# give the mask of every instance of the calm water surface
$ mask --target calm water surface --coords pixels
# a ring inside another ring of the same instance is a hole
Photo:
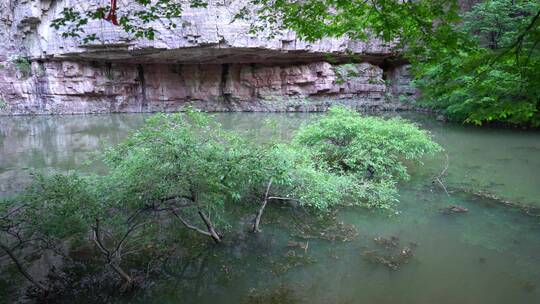
[[[282,271],[276,271],[275,265],[289,250],[287,241],[293,239],[288,232],[276,225],[267,224],[259,237],[239,233],[237,245],[221,248],[190,261],[173,261],[164,271],[167,275],[145,294],[138,295],[131,301],[145,303],[250,303],[248,295],[268,291],[291,290],[293,298],[303,303],[540,303],[540,218],[526,215],[522,211],[496,205],[489,201],[454,192],[449,195],[430,185],[433,178],[445,167],[446,157],[442,154],[426,160],[424,166],[412,168],[412,180],[401,185],[399,214],[391,217],[359,209],[342,211],[339,220],[355,226],[360,235],[351,242],[335,242],[311,239],[307,255],[308,263]],[[118,142],[143,123],[146,114],[125,115],[26,117],[0,117],[0,197],[19,191],[27,181],[30,171],[47,172],[80,169],[91,171],[104,170],[97,162],[93,161],[94,153]],[[449,169],[445,181],[449,188],[469,188],[487,191],[507,200],[540,206],[540,133],[512,130],[470,128],[437,122],[426,115],[402,113],[431,131],[436,141],[444,147],[449,157]],[[277,122],[278,134],[287,139],[302,123],[318,118],[317,114],[235,114],[218,114],[217,119],[227,128],[240,130],[259,142],[273,135],[268,120]],[[375,236],[397,237],[401,246],[417,242],[412,261],[396,270],[369,263],[361,253],[378,247],[373,241]],[[453,204],[469,208],[467,215],[443,216],[438,209]]]

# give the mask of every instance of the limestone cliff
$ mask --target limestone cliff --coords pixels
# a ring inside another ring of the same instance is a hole
[[[265,33],[249,34],[249,22],[237,20],[233,22],[233,17],[243,4],[241,0],[209,1],[208,8],[192,8],[186,6],[175,30],[167,29],[158,23],[154,25],[159,31],[154,40],[135,39],[107,21],[91,21],[85,29],[88,34],[96,33],[98,39],[84,46],[79,39],[66,39],[50,26],[53,19],[57,18],[65,6],[89,9],[104,0],[3,0],[0,4],[0,65],[0,114],[104,113],[115,112],[175,111],[189,105],[215,111],[320,111],[337,102],[349,104],[362,108],[390,108],[403,107],[391,93],[413,95],[414,91],[407,87],[407,67],[387,65],[387,59],[395,57],[392,47],[375,40],[366,42],[352,41],[345,38],[323,40],[313,43],[302,41],[291,31],[269,38]],[[30,64],[24,61],[15,64],[16,58],[28,58]]]

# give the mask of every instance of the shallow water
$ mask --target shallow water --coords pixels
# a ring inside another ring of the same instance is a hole
[[[339,219],[356,227],[360,234],[351,243],[311,239],[308,251],[296,250],[303,258],[286,257],[288,240],[295,239],[277,224],[264,224],[262,234],[256,237],[242,233],[237,235],[235,245],[217,249],[192,261],[172,261],[164,273],[146,293],[137,294],[132,301],[143,303],[248,303],[257,300],[247,296],[281,291],[301,303],[540,303],[540,218],[526,215],[523,211],[495,204],[491,201],[456,192],[446,193],[430,183],[447,164],[445,153],[424,161],[426,165],[412,168],[412,180],[401,185],[399,215],[390,216],[358,209],[341,211]],[[97,162],[92,162],[92,153],[118,142],[144,121],[145,114],[81,116],[0,117],[0,196],[18,191],[27,182],[29,170],[43,171],[83,169],[88,171],[103,170]],[[449,189],[468,188],[488,191],[506,200],[540,206],[540,133],[515,130],[473,128],[438,122],[426,115],[403,113],[405,117],[414,120],[431,131],[436,141],[444,147],[448,156],[448,174],[444,179]],[[287,138],[303,123],[318,118],[319,114],[260,114],[234,113],[220,114],[215,118],[227,128],[240,130],[260,141],[274,135]],[[373,242],[373,237],[399,237],[399,250],[411,242],[418,244],[409,263],[395,270],[371,263],[361,254],[368,250],[385,251]],[[442,215],[438,209],[451,204],[464,206],[470,210],[466,214],[451,216]],[[283,269],[295,261],[304,265]],[[277,122],[274,129],[266,120]]]

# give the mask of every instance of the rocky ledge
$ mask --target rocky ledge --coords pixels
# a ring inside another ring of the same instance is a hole
[[[195,8],[185,7],[178,28],[171,30],[155,25],[158,30],[155,40],[134,39],[118,28],[105,21],[91,21],[85,31],[89,34],[97,34],[99,40],[84,45],[77,39],[65,39],[49,25],[66,6],[92,8],[100,1],[50,0],[6,0],[0,3],[0,39],[9,42],[0,46],[0,115],[177,111],[189,105],[212,111],[323,111],[333,104],[345,104],[363,109],[402,109],[410,106],[401,102],[405,98],[412,98],[417,93],[408,85],[410,77],[407,66],[399,62],[392,47],[374,39],[366,42],[352,41],[345,38],[335,39],[324,39],[315,43],[305,42],[289,31],[270,38],[263,33],[249,34],[249,22],[233,20],[233,16],[246,2],[241,0],[209,1],[208,8]]]

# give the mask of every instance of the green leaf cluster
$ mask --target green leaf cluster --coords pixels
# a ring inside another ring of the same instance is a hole
[[[327,37],[347,36],[353,39],[367,39],[376,38],[393,47],[412,63],[417,86],[422,92],[421,104],[445,112],[450,119],[472,124],[496,123],[540,127],[540,80],[538,70],[540,59],[540,2],[533,0],[490,0],[480,1],[467,12],[461,6],[461,0],[427,0],[409,1],[387,0],[352,1],[330,0],[252,0],[241,12],[240,17],[249,20],[248,16],[257,15],[261,20],[253,23],[253,30],[265,32],[271,29],[276,32],[285,29],[295,30],[302,38],[311,41]]]
[[[26,79],[32,76],[32,66],[30,61],[27,57],[20,55],[16,55],[9,58],[11,63],[20,74],[23,79]]]
[[[428,133],[414,124],[399,118],[385,119],[374,117],[363,117],[358,113],[342,107],[335,107],[330,109],[329,114],[316,123],[306,126],[300,130],[294,140],[295,144],[306,148],[318,166],[326,168],[331,172],[355,180],[350,184],[355,188],[353,204],[361,204],[367,202],[369,206],[390,208],[396,192],[396,183],[409,178],[405,162],[420,162],[421,157],[427,154],[432,154],[441,150],[440,146],[432,141]]]
[[[442,110],[453,120],[480,125],[486,123],[498,123],[536,127],[540,126],[540,78],[537,71],[540,66],[540,50],[536,48],[540,42],[540,3],[536,1],[489,0],[475,5],[471,11],[463,14],[463,22],[455,27],[454,35],[461,41],[458,48],[444,46],[431,50],[427,60],[416,59],[417,85],[423,94],[421,102],[425,105]]]
[[[173,29],[177,27],[176,20],[183,14],[182,2],[171,0],[134,0],[126,5],[117,7],[116,12],[118,19],[119,26],[127,33],[132,35],[136,38],[145,38],[150,40],[154,39],[157,32],[153,25],[159,21],[161,26],[165,25],[168,29]],[[62,31],[62,37],[81,38],[83,43],[88,43],[99,39],[98,34],[94,33],[88,34],[85,32],[90,21],[104,20],[111,10],[111,6],[102,4],[87,10],[71,7],[66,7],[62,10],[59,18],[52,20],[51,27]],[[196,0],[187,1],[191,7],[199,7],[203,8],[207,6],[206,1]]]

